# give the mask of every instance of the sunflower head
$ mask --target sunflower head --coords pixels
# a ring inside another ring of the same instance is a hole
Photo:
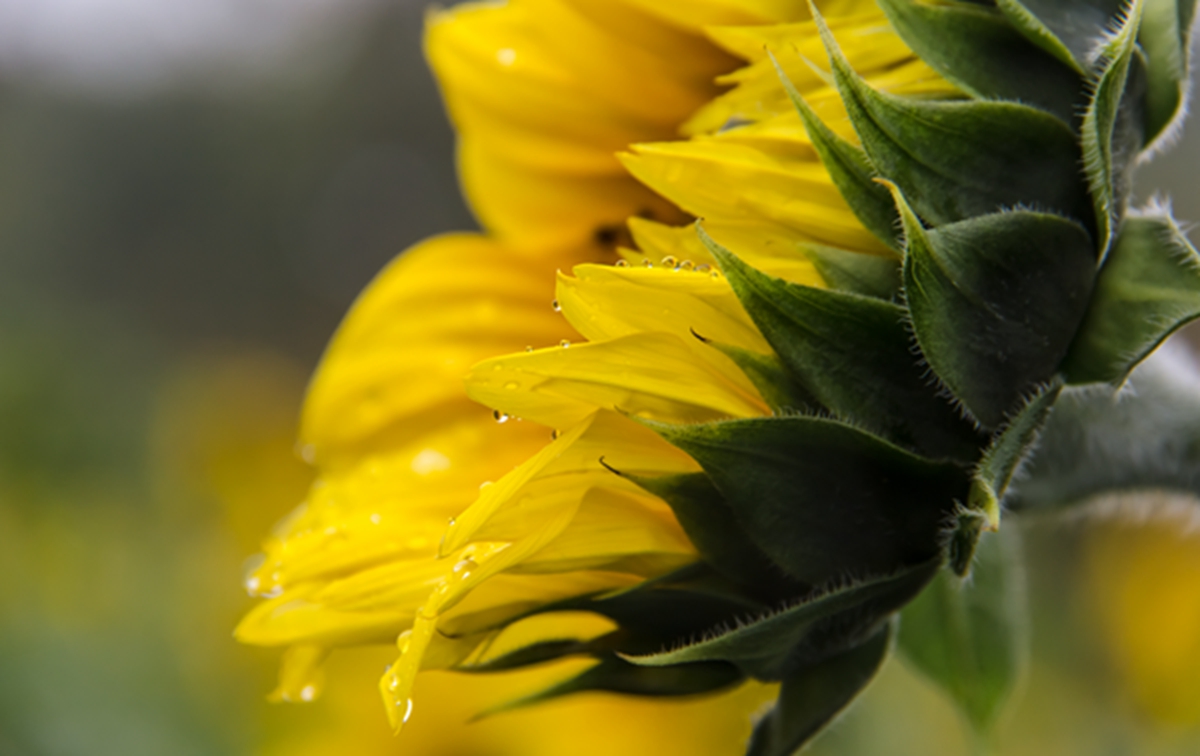
[[[493,673],[575,656],[593,660],[587,669],[509,707],[590,689],[661,697],[709,693],[749,680],[783,683],[778,704],[756,725],[749,754],[791,754],[855,697],[893,647],[894,616],[919,595],[899,645],[958,697],[977,726],[991,724],[1016,673],[1008,664],[962,669],[961,658],[1021,656],[985,630],[940,643],[949,611],[967,625],[1012,603],[1011,548],[996,540],[1007,490],[1063,392],[1090,383],[1120,387],[1136,364],[1200,310],[1200,260],[1164,207],[1127,211],[1133,165],[1177,130],[1187,85],[1191,0],[861,1],[708,0],[674,4],[637,0],[514,0],[506,5],[466,6],[432,16],[428,50],[460,134],[461,178],[489,236],[440,239],[408,254],[374,284],[345,323],[312,387],[305,426],[323,477],[308,505],[271,540],[254,588],[271,596],[241,626],[246,641],[292,644],[283,689],[297,688],[331,646],[398,636],[400,655],[380,686],[397,727],[412,714],[411,684],[422,667]],[[440,379],[466,372],[466,396]]]

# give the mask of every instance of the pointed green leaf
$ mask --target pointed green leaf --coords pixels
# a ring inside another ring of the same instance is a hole
[[[534,613],[564,610],[581,610],[594,612],[612,620],[620,626],[624,635],[617,649],[623,653],[649,653],[679,638],[687,637],[728,621],[734,617],[763,612],[765,605],[704,563],[699,563],[625,590],[602,596],[571,599],[543,608]]]
[[[476,716],[475,720],[582,692],[601,691],[652,697],[672,697],[714,692],[740,683],[744,678],[735,666],[718,662],[681,665],[670,667],[639,667],[614,656],[602,659],[598,664],[573,677],[534,694],[489,708]]]
[[[983,533],[989,526],[987,513],[963,506],[956,511],[954,528],[950,533],[947,545],[947,565],[957,576],[964,577],[969,575],[979,540]]]
[[[700,228],[701,238],[705,240],[748,313],[796,380],[834,415],[875,431],[898,444],[935,457],[974,458],[979,441],[970,426],[957,417],[952,406],[931,389],[912,351],[903,307],[875,298],[794,284],[756,271],[707,237]]]
[[[704,559],[714,570],[747,589],[752,595],[773,597],[797,592],[795,585],[755,546],[745,533],[724,498],[703,472],[653,478],[623,474],[643,488],[665,500],[671,507],[684,531]]]
[[[801,250],[808,258],[829,287],[841,291],[892,301],[897,297],[901,287],[901,262],[896,258],[865,254],[819,245],[802,245]],[[876,184],[886,193],[886,188]],[[888,193],[888,202],[893,202]],[[896,214],[897,229],[899,218]]]
[[[814,411],[820,408],[820,403],[800,384],[794,378],[774,354],[765,355],[738,347],[714,341],[692,331],[698,339],[729,357],[753,383],[769,406],[775,411]]]
[[[1074,134],[1066,123],[1042,110],[1011,102],[983,101],[934,101],[906,98],[875,91],[853,71],[823,22],[819,24],[830,58],[837,87],[866,153],[879,174],[897,184],[914,203],[919,216],[935,226],[1022,205],[1060,213],[1090,225],[1093,212],[1084,179],[1079,173],[1080,151]]]
[[[1014,529],[1008,529],[1002,534],[986,533],[980,541],[972,577],[965,581],[944,570],[900,615],[899,649],[910,662],[947,692],[977,730],[986,732],[996,721],[1020,677],[1025,656],[1026,632],[1023,573]]]
[[[1100,495],[1154,491],[1200,497],[1200,377],[1193,357],[1185,347],[1168,343],[1131,373],[1128,389],[1119,392],[1098,390],[1094,386],[1064,389],[1042,434],[1038,450],[1005,501],[1011,509],[1064,509],[1085,503]]]
[[[1096,47],[1119,12],[1125,4],[1125,0],[997,0],[996,4],[1018,30],[1039,46],[1082,71],[1090,70],[1093,63]]]
[[[1082,70],[1077,68],[1069,53],[1056,55],[1037,39],[1027,40],[996,9],[969,2],[928,2],[924,0],[879,0],[879,4],[902,39],[932,68],[965,91],[979,98],[1019,101],[1041,107],[1067,123],[1075,122],[1075,106],[1081,101],[1083,90]]]
[[[726,499],[750,539],[793,578],[811,585],[822,585],[843,575],[883,574],[930,558],[940,551],[942,531],[957,499],[965,498],[968,479],[957,465],[927,461],[857,428],[826,418],[792,416],[761,418],[685,426],[643,422],[699,462]]]
[[[1036,15],[1019,0],[996,0],[996,5],[1018,31],[1034,44],[1083,76],[1088,70],[1088,61],[1077,57],[1062,39],[1047,26],[1044,20]],[[1097,29],[1095,36],[1099,36],[1102,29]]]
[[[967,503],[967,507],[983,514],[990,529],[997,529],[1000,519],[1000,503],[1016,471],[1032,449],[1063,386],[1062,379],[1056,376],[1051,382],[1039,388],[994,438],[984,453],[976,469]]]
[[[811,109],[772,56],[779,76],[785,89],[803,121],[806,131],[822,162],[839,191],[863,225],[888,246],[899,250],[898,225],[894,206],[886,192],[873,180],[878,176],[863,150],[841,138],[826,126]]]
[[[1140,112],[1135,112],[1131,98],[1125,97],[1136,49],[1137,32],[1140,24],[1143,0],[1132,0],[1130,9],[1118,30],[1101,48],[1101,70],[1085,112],[1080,131],[1084,165],[1092,198],[1102,256],[1108,252],[1114,228],[1129,192],[1132,167],[1143,143]]]
[[[935,373],[980,423],[989,428],[1000,427],[1008,413],[1017,408],[1023,396],[1055,375],[1086,309],[1095,275],[1093,245],[1086,231],[1076,223],[1054,215],[1023,211],[993,214],[925,231],[898,191],[895,195],[904,220],[908,247],[904,273],[906,297],[918,343]]]
[[[747,749],[747,756],[790,756],[796,753],[856,697],[875,675],[888,653],[892,631],[889,625],[865,643],[795,674],[784,681],[776,704],[756,726]]]
[[[742,619],[733,628],[719,628],[705,638],[668,650],[646,655],[625,657],[630,663],[655,667],[706,661],[725,661],[734,664],[755,679],[770,681],[784,679],[876,634],[881,621],[916,596],[937,572],[940,560],[935,559],[882,578],[869,579],[815,595],[756,618]]]
[[[1108,382],[1120,385],[1135,366],[1176,330],[1200,316],[1200,256],[1168,214],[1127,217],[1098,277],[1095,291],[1085,318],[1063,367],[1068,383]]]
[[[1145,96],[1145,140],[1148,144],[1165,131],[1181,110],[1188,79],[1187,62],[1190,56],[1190,26],[1180,27],[1181,6],[1194,6],[1195,0],[1146,0],[1138,40],[1147,62],[1147,88]]]

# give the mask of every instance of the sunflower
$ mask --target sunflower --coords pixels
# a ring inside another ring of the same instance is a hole
[[[755,732],[752,753],[790,753],[861,690],[890,647],[892,616],[948,567],[965,575],[984,531],[999,528],[1001,499],[1065,384],[1121,383],[1133,365],[1196,313],[1196,256],[1165,212],[1125,213],[1131,162],[1173,129],[1184,92],[1191,4],[1149,0],[1121,8],[1076,0],[1061,14],[1035,3],[832,0],[808,6],[791,0],[515,0],[432,13],[426,48],[459,135],[460,182],[486,233],[440,236],[404,253],[364,292],[334,338],[311,385],[302,420],[302,453],[320,472],[306,502],[276,529],[246,587],[264,599],[236,630],[243,642],[287,646],[277,697],[304,701],[318,694],[320,665],[334,647],[395,641],[401,653],[379,684],[396,728],[413,716],[412,688],[419,669],[502,671],[567,657],[591,659],[590,667],[513,706],[587,689],[667,696],[719,691],[749,679],[784,682],[781,701]]]

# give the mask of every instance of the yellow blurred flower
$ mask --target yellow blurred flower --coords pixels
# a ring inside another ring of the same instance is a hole
[[[770,405],[733,361],[692,334],[762,355],[771,351],[686,221],[702,215],[709,233],[757,268],[797,282],[824,284],[796,243],[824,244],[867,255],[896,255],[862,226],[838,192],[781,85],[768,49],[824,122],[847,140],[856,140],[835,88],[809,64],[824,52],[805,5],[783,0],[515,0],[506,4],[469,4],[431,15],[426,48],[459,135],[459,165],[464,191],[488,233],[437,237],[411,249],[379,275],[346,317],[309,389],[301,430],[303,454],[320,472],[306,502],[277,527],[246,587],[264,600],[238,625],[237,636],[246,643],[287,647],[277,698],[308,701],[320,691],[320,669],[332,648],[395,641],[401,654],[380,683],[392,723],[399,728],[415,710],[410,694],[417,671],[478,663],[535,640],[592,639],[612,629],[604,620],[578,615],[505,623],[557,600],[633,586],[697,560],[696,550],[665,502],[607,468],[645,475],[696,472],[697,462],[625,415],[675,422],[767,415]],[[871,0],[828,0],[819,6],[853,67],[877,89],[938,97],[954,91],[904,46]]]
[[[1096,526],[1087,539],[1085,560],[1092,608],[1098,619],[1100,637],[1133,700],[1143,712],[1161,723],[1183,727],[1200,724],[1200,535],[1194,529],[1194,503],[1151,494],[1138,501],[1125,502],[1127,512],[1140,513],[1136,520],[1124,517]]]

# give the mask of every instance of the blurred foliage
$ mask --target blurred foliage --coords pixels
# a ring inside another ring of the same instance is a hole
[[[452,141],[418,47],[421,6],[403,2],[297,53],[288,70],[241,81],[192,81],[148,94],[117,96],[0,77],[0,668],[0,754],[11,756],[309,755],[402,753],[435,756],[521,756],[734,752],[768,694],[750,688],[729,699],[657,704],[592,694],[467,725],[474,712],[562,672],[546,669],[503,678],[430,675],[418,691],[419,714],[399,742],[387,729],[374,684],[393,650],[368,649],[333,658],[326,698],[310,706],[274,706],[264,702],[277,674],[275,653],[236,646],[229,633],[249,600],[239,592],[241,566],[269,525],[302,499],[309,474],[292,452],[295,418],[306,378],[339,317],[370,276],[406,244],[437,231],[472,226],[452,177]],[[1034,614],[1032,672],[994,743],[1000,754],[1196,753],[1200,651],[1200,543],[1171,519],[1146,527],[1105,520],[1103,524],[1036,522],[1026,530]],[[975,748],[963,723],[932,686],[894,659],[863,701],[813,747],[814,755],[966,753]]]

